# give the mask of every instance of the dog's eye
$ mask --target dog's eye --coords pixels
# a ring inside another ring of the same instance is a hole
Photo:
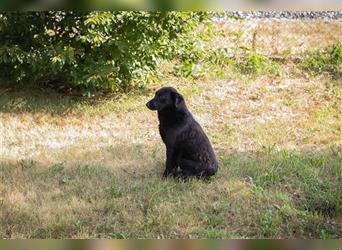
[[[160,97],[157,99],[161,102],[165,102],[166,99],[162,97]]]

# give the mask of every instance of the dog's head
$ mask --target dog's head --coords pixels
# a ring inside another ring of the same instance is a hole
[[[166,108],[173,108],[177,109],[183,106],[184,104],[184,99],[182,95],[177,92],[175,88],[169,87],[164,87],[156,91],[154,98],[147,102],[146,105],[150,110],[154,110],[161,111]]]

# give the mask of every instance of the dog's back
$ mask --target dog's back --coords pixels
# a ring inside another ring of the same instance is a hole
[[[196,120],[192,116],[188,120],[188,124],[187,128],[183,130],[183,132],[178,135],[176,142],[175,147],[181,149],[182,154],[182,158],[192,160],[198,163],[198,169],[202,170],[200,174],[207,176],[210,176],[216,173],[218,166],[217,160],[214,151],[208,138],[202,128]],[[182,168],[181,164],[179,168]]]

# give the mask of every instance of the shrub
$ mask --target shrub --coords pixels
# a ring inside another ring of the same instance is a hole
[[[79,89],[87,94],[96,89],[108,89],[114,91],[124,91],[156,72],[158,60],[162,58],[168,58],[181,53],[185,53],[192,47],[187,45],[187,36],[196,25],[207,18],[210,14],[199,12],[153,12],[119,11],[111,12],[50,11],[46,12],[6,12],[0,13],[0,62],[1,69],[0,78],[12,85],[16,84],[41,83],[57,86],[67,86]]]
[[[302,60],[300,64],[301,68],[307,71],[311,74],[315,75],[316,74],[320,74],[324,72],[326,72],[334,76],[337,76],[341,74],[342,54],[342,44],[335,44],[322,51],[317,51],[309,56],[308,58]]]
[[[279,75],[280,71],[279,65],[273,62],[269,59],[262,55],[258,54],[245,54],[247,55],[241,58],[241,59],[237,61],[235,65],[238,70],[242,73],[256,75],[258,75],[266,73],[277,75]]]

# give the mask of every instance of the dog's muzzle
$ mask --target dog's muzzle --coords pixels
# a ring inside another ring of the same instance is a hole
[[[150,101],[146,103],[147,108],[151,110],[155,110],[155,108],[153,104],[152,105],[151,101]]]

